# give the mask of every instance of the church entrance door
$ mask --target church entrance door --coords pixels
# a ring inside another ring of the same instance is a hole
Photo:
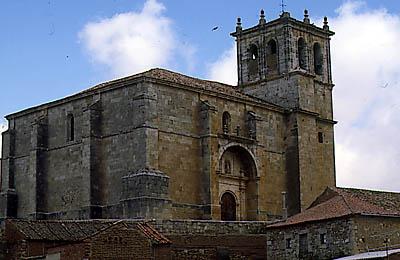
[[[236,219],[236,201],[234,196],[230,193],[227,192],[223,194],[221,198],[221,220],[226,221],[235,221]]]

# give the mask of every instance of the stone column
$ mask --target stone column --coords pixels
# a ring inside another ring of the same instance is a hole
[[[33,212],[30,214],[32,218],[37,219],[45,219],[45,215],[47,206],[47,185],[46,162],[47,143],[48,135],[48,122],[47,115],[37,118],[32,125],[31,140],[30,163],[29,167],[33,181],[35,194],[33,199]]]
[[[285,151],[286,159],[286,170],[287,174],[286,183],[286,187],[287,201],[287,213],[289,217],[300,212],[301,211],[300,200],[300,179],[299,156],[299,141],[298,139],[299,131],[297,123],[297,113],[291,113],[287,115],[286,129],[287,127],[286,140],[286,153]]]
[[[86,191],[82,199],[83,211],[82,213],[89,218],[101,218],[102,214],[101,207],[103,199],[102,194],[104,177],[103,172],[99,165],[101,161],[101,155],[100,151],[101,147],[101,105],[100,101],[96,101],[83,110],[83,125],[82,144],[83,154],[82,160],[84,171],[83,175]]]
[[[159,158],[158,135],[159,135],[158,128],[158,120],[157,97],[157,86],[154,85],[154,83],[150,84],[146,89],[145,95],[142,95],[142,102],[144,102],[145,122],[145,135],[146,149],[145,147],[146,157],[145,168],[159,169],[158,158]]]
[[[212,151],[213,139],[212,131],[213,125],[213,118],[217,111],[215,107],[211,105],[206,101],[202,101],[200,107],[201,129],[200,136],[201,140],[202,156],[202,164],[203,170],[202,183],[200,184],[202,188],[202,199],[204,206],[204,219],[212,219],[213,211],[220,210],[220,204],[213,205],[213,192],[218,195],[217,188],[215,187],[213,189],[213,183],[216,187],[217,184],[216,182],[212,183],[213,155]]]

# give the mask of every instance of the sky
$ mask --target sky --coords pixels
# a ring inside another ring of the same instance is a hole
[[[239,1],[129,0],[66,1],[56,0],[2,0],[0,4],[0,72],[0,132],[8,128],[4,116],[23,109],[70,95],[101,82],[136,73],[155,67],[162,67],[196,77],[215,80],[233,84],[237,82],[234,40],[229,33],[234,31],[237,17],[241,17],[244,29],[258,23],[260,8],[265,10],[267,20],[277,19],[281,11],[281,0],[267,0]],[[290,12],[292,17],[302,19],[304,9],[308,9],[313,23],[322,27],[322,18],[327,15],[331,29],[337,33],[332,38],[332,66],[334,82],[334,118],[339,122],[335,128],[336,177],[338,186],[373,189],[400,192],[400,106],[400,50],[398,46],[400,39],[400,2],[395,0],[332,0],[326,1],[304,0],[285,0],[285,10]]]

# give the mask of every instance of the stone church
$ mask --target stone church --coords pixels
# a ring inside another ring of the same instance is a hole
[[[9,130],[2,135],[0,218],[10,217],[40,219],[143,218],[174,219],[242,220],[272,220],[303,211],[329,186],[335,186],[334,139],[334,124],[332,112],[332,82],[330,48],[330,37],[335,34],[330,30],[326,18],[322,28],[311,24],[306,11],[303,21],[296,20],[284,11],[277,20],[267,21],[262,10],[258,24],[250,28],[242,28],[240,17],[232,35],[237,42],[238,85],[234,86],[195,78],[162,69],[154,69],[138,74],[100,84],[74,95],[8,115]]]

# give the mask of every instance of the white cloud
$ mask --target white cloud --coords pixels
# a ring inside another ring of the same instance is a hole
[[[208,77],[213,80],[233,85],[237,85],[238,81],[237,76],[237,60],[236,43],[234,43],[231,48],[223,53],[215,62],[211,63],[208,67]]]
[[[164,5],[156,0],[147,0],[144,5],[142,10],[138,12],[133,12],[121,13],[109,18],[104,19],[86,24],[79,34],[79,37],[88,52],[94,63],[106,65],[115,76],[123,76],[135,73],[155,67],[164,67],[173,66],[177,56],[179,56],[190,66],[194,66],[190,62],[194,52],[194,48],[187,44],[181,44],[174,32],[171,19],[164,15],[166,9]]]
[[[334,91],[335,105],[335,116],[339,121],[336,131],[336,153],[337,179],[338,185],[364,188],[400,191],[400,137],[397,133],[400,129],[400,119],[398,115],[400,111],[400,52],[397,45],[400,40],[400,15],[391,14],[385,9],[370,10],[363,1],[348,1],[337,10],[338,16],[330,20],[331,28],[337,33],[332,39],[332,55],[334,79],[336,86]]]

